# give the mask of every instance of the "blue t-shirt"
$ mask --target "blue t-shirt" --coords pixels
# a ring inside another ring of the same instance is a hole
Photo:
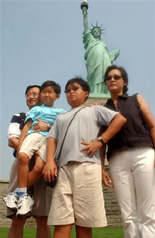
[[[63,109],[60,109],[52,107],[44,106],[45,105],[41,106],[36,106],[31,109],[27,114],[25,121],[25,124],[30,118],[33,122],[30,129],[27,134],[27,135],[34,132],[33,127],[37,122],[38,124],[37,118],[38,118],[43,121],[47,123],[52,125],[59,114],[65,113],[67,112]],[[46,131],[40,131],[37,133],[43,134],[41,135],[46,136],[48,132]]]

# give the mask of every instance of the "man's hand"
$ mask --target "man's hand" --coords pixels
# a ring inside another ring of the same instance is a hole
[[[44,122],[38,118],[37,119],[38,123],[35,124],[33,128],[36,132],[39,131],[48,131],[49,130],[48,125],[48,123]]]

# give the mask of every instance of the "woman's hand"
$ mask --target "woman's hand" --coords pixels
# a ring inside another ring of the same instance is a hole
[[[102,170],[102,181],[104,185],[110,188],[114,188],[114,185],[113,187],[112,182],[108,173],[103,169]]]

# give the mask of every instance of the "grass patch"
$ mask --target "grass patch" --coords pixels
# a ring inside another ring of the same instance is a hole
[[[104,228],[94,228],[93,231],[93,238],[101,238],[105,237],[112,238],[123,238],[123,232],[122,228],[118,227],[106,227]],[[24,238],[35,238],[36,228],[26,228],[28,227],[24,228]],[[8,233],[9,229],[10,228],[0,228],[0,238],[7,238]],[[73,227],[72,231],[71,238],[76,238],[76,233],[74,227]],[[53,234],[53,228],[51,228],[51,238]]]

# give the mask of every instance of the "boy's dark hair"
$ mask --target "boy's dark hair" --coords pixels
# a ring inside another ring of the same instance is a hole
[[[54,88],[54,92],[57,94],[60,94],[61,93],[61,89],[60,85],[56,83],[53,81],[49,81],[51,80],[47,81],[46,81],[41,85],[40,90],[41,91],[46,87],[50,86]]]
[[[32,88],[36,87],[40,89],[40,86],[38,85],[31,85],[27,87],[25,92],[25,96],[26,95],[28,91]]]
[[[82,87],[83,91],[88,91],[88,94],[89,96],[90,88],[88,84],[85,80],[80,77],[76,76],[76,77],[69,80],[66,84],[65,89],[65,94],[68,86],[69,85],[75,83],[76,83],[78,84]]]
[[[123,79],[123,80],[127,85],[124,85],[123,92],[124,93],[126,93],[128,90],[128,86],[127,88],[128,83],[128,75],[126,71],[123,67],[120,67],[116,65],[112,65],[108,67],[107,67],[104,78],[104,82],[106,83],[106,80],[110,71],[115,69],[119,70]]]

